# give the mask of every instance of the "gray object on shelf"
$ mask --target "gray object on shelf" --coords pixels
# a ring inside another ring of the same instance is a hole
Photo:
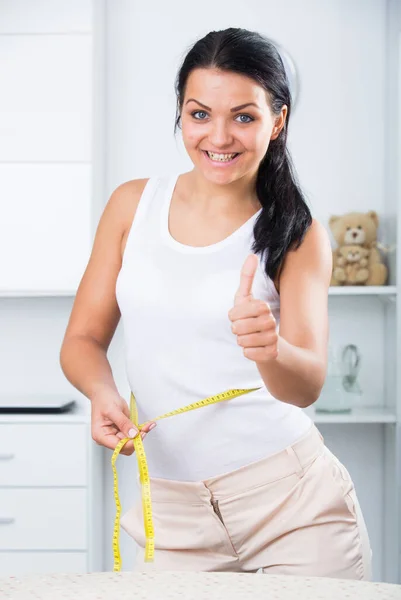
[[[357,377],[360,370],[361,356],[357,346],[353,344],[349,344],[344,347],[342,354],[342,360],[343,378],[342,380],[344,388],[347,392],[358,394],[360,395],[362,391],[359,384],[358,385]]]
[[[0,413],[15,414],[29,414],[34,413],[38,414],[57,413],[61,413],[71,411],[76,404],[75,400],[71,399],[69,396],[53,394],[21,394],[17,395],[9,394],[4,394],[0,396]]]

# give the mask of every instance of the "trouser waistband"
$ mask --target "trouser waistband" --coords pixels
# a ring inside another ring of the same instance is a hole
[[[295,473],[300,479],[303,475],[305,468],[322,452],[324,445],[324,440],[321,434],[314,424],[313,424],[306,434],[294,443],[281,451],[227,473],[203,481],[191,482],[170,480],[158,478],[150,478],[152,500],[156,502],[182,502],[201,503],[210,501],[211,494],[217,499],[236,495],[258,486],[267,484]]]

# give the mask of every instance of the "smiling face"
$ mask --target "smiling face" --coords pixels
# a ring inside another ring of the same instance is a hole
[[[276,138],[284,125],[288,107],[284,105],[279,116],[273,116],[268,101],[268,95],[264,88],[250,78],[236,73],[220,71],[215,69],[195,69],[188,77],[181,114],[181,126],[184,145],[195,167],[209,181],[222,184],[230,183],[245,176],[252,178],[256,175],[259,165],[266,153],[270,140]]]

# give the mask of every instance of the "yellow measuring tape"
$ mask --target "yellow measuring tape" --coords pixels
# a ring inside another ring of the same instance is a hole
[[[121,560],[119,543],[121,508],[118,491],[118,481],[115,463],[120,452],[123,447],[128,441],[133,440],[139,470],[142,496],[142,502],[146,542],[145,549],[145,561],[149,562],[153,561],[154,553],[154,531],[152,513],[149,475],[147,462],[142,439],[139,433],[135,438],[124,438],[117,445],[113,452],[111,460],[113,472],[113,486],[116,509],[116,513],[113,531],[113,546],[114,566],[113,571],[121,571]],[[214,396],[209,397],[181,408],[169,412],[152,420],[155,421],[183,413],[223,401],[229,400],[262,388],[252,388],[250,389],[231,389]],[[131,420],[137,427],[140,431],[146,424],[138,425],[138,417],[137,408],[134,394],[131,391],[130,404],[130,414]]]

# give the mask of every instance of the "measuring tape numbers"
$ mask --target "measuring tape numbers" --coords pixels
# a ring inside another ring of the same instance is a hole
[[[113,531],[113,550],[114,564],[113,571],[120,571],[122,566],[119,543],[121,510],[121,505],[118,490],[118,479],[116,467],[116,460],[121,450],[128,441],[132,440],[136,454],[140,479],[145,536],[146,540],[145,549],[145,562],[152,562],[154,557],[154,530],[152,512],[149,471],[142,438],[139,433],[135,438],[126,437],[119,442],[115,448],[112,455],[111,461],[113,473],[113,489],[116,508],[116,513]],[[201,400],[181,408],[171,411],[152,420],[154,421],[159,420],[194,410],[216,403],[229,400],[262,388],[252,388],[250,389],[231,389],[216,395]],[[140,431],[145,424],[139,425],[137,407],[134,394],[131,391],[130,402],[130,416],[131,420]]]

